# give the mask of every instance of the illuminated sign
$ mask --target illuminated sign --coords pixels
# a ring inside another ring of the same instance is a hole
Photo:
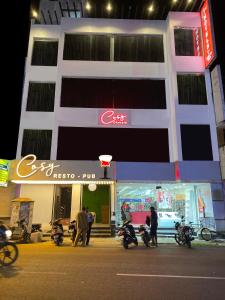
[[[202,56],[202,45],[200,28],[195,28],[193,31],[193,36],[194,52],[194,56]]]
[[[9,166],[10,162],[8,160],[0,159],[0,186],[8,187],[7,186],[7,185],[9,174]]]
[[[211,63],[215,56],[213,45],[212,33],[210,19],[209,5],[208,0],[205,0],[202,7],[200,12],[202,28],[203,43],[204,49],[204,53],[205,67],[208,67],[210,63]]]
[[[106,111],[100,113],[99,121],[100,119],[100,124],[107,125],[127,125],[128,123],[128,115],[127,113],[123,113],[117,112],[113,110],[108,110]]]

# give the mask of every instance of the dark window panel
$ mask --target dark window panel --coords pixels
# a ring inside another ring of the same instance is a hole
[[[64,47],[63,60],[78,60],[99,61],[110,61],[110,37],[102,35],[84,35],[66,34],[65,37]]]
[[[191,160],[208,161],[213,160],[212,149],[210,127],[209,125],[181,125],[181,134],[182,148],[183,160],[188,160],[193,161]]]
[[[35,154],[39,160],[48,160],[50,159],[51,145],[52,134],[52,130],[39,130],[25,129],[23,134],[23,138],[21,156],[25,156],[29,154]]]
[[[117,61],[143,62],[164,62],[163,39],[163,35],[147,36],[121,36],[117,35],[114,39],[114,60]]]
[[[58,160],[98,160],[99,155],[103,153],[111,154],[113,156],[113,160],[117,161],[150,162],[169,162],[168,129],[152,129],[106,128],[91,128],[69,127],[59,127],[57,157]],[[74,137],[82,137],[82,143],[77,144],[77,139]]]
[[[42,66],[55,66],[57,65],[58,47],[58,41],[41,41],[35,40],[33,46],[32,60],[31,64],[33,65]]]
[[[147,109],[166,109],[165,80],[146,80],[142,79],[138,80],[100,79],[92,79],[70,78],[62,78],[61,101],[61,107],[74,107],[107,108],[114,108]]]
[[[206,105],[207,103],[207,96],[206,92],[205,79],[204,75],[200,74],[178,74],[177,76],[178,92],[178,96],[179,104],[187,104]]]
[[[194,50],[193,34],[193,30],[191,29],[174,29],[175,45],[175,50],[176,56],[193,56],[195,55]]]
[[[55,83],[44,83],[30,82],[29,84],[28,97],[27,102],[27,106],[26,110],[29,111],[43,111],[50,112],[54,111],[54,107],[55,89]]]

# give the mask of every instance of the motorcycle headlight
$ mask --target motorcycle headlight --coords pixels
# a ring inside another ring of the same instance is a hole
[[[5,234],[8,239],[10,239],[12,235],[12,231],[11,230],[7,230],[6,229]]]

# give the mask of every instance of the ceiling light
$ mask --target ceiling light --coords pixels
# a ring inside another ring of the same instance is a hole
[[[154,10],[153,4],[148,7],[148,11],[151,12]]]
[[[106,8],[108,12],[111,12],[112,8],[111,4],[109,2]]]
[[[86,10],[90,11],[91,10],[91,6],[89,2],[87,2],[85,7],[86,9]]]

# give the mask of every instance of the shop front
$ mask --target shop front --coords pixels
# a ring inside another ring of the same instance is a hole
[[[219,166],[213,163],[209,164],[196,162],[191,164],[179,163],[179,171],[175,163],[146,163],[112,162],[109,167],[101,166],[99,161],[38,161],[34,155],[29,155],[21,160],[12,161],[12,168],[10,176],[10,180],[20,186],[17,197],[27,197],[34,200],[33,223],[41,223],[44,230],[50,227],[49,222],[58,218],[63,218],[65,225],[75,218],[82,206],[88,207],[95,217],[94,226],[110,226],[112,215],[118,227],[122,222],[121,207],[125,204],[134,226],[145,223],[146,216],[150,214],[150,206],[154,206],[158,212],[159,222],[159,231],[166,233],[171,232],[174,228],[174,222],[180,220],[183,215],[187,223],[191,222],[198,224],[200,220],[204,220],[207,227],[215,228],[217,207],[219,201],[215,197],[215,192],[220,184]]]
[[[50,222],[59,218],[63,219],[63,224],[68,225],[71,220],[75,219],[78,212],[83,206],[88,207],[89,211],[93,213],[95,220],[94,226],[110,226],[111,215],[115,205],[114,200],[114,185],[113,171],[114,165],[112,162],[107,168],[107,173],[105,167],[101,167],[100,162],[96,161],[38,161],[34,155],[30,155],[20,160],[12,161],[12,166],[10,180],[20,186],[18,196],[31,198],[34,202],[33,223],[41,223],[43,230],[49,230]]]

